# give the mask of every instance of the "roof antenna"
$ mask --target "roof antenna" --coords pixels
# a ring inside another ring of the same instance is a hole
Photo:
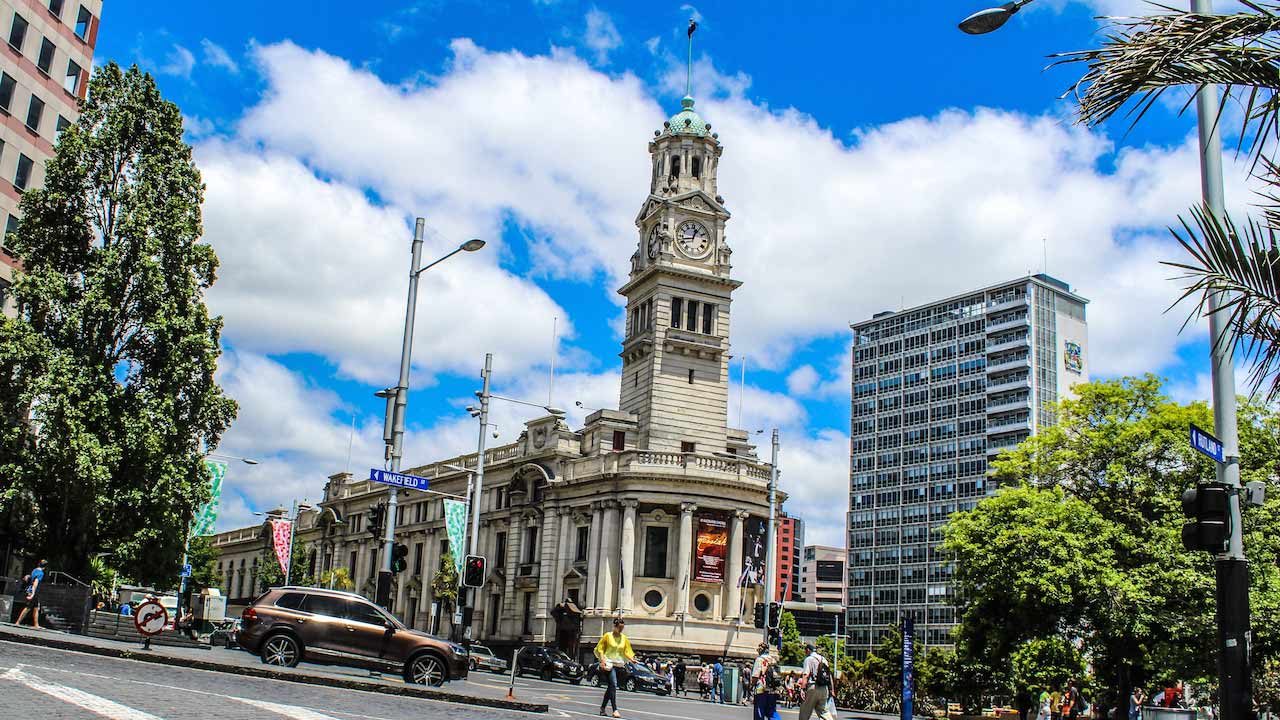
[[[1047,239],[1042,237],[1043,264],[1043,273],[1048,276],[1047,257]]]
[[[696,20],[691,18],[687,29],[688,47],[688,63],[687,70],[686,97],[691,97],[692,50],[692,37],[698,26]]]

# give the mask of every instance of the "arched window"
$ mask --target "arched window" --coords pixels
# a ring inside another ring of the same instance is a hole
[[[680,176],[681,165],[680,158],[678,155],[671,158],[671,165],[670,176],[675,177]]]
[[[694,156],[691,161],[691,173],[694,178],[700,178],[701,174],[702,161],[700,157]]]

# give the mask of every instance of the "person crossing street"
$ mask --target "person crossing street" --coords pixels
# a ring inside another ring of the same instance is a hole
[[[612,705],[612,718],[622,718],[617,707],[617,668],[622,667],[629,661],[634,662],[636,657],[629,640],[623,632],[626,622],[621,618],[616,618],[613,623],[613,631],[602,636],[594,651],[595,656],[599,662],[600,669],[607,679],[607,685],[600,711],[600,716],[608,716],[606,708]]]
[[[812,643],[807,643],[806,648],[808,654],[803,663],[804,676],[807,680],[808,684],[803,703],[800,708],[799,715],[799,720],[808,720],[815,712],[819,718],[827,719],[833,717],[827,708],[827,704],[832,683],[832,673],[828,661],[819,654]]]

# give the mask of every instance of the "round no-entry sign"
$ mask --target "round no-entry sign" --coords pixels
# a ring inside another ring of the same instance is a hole
[[[134,610],[134,623],[138,632],[147,637],[161,633],[168,622],[168,612],[157,600],[146,600]]]

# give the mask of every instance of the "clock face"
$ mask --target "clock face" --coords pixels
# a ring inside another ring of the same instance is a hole
[[[658,225],[654,225],[649,232],[647,244],[647,251],[650,259],[656,259],[661,249],[661,240],[660,229]]]
[[[703,225],[695,221],[690,220],[682,223],[679,227],[677,233],[677,239],[680,249],[687,255],[694,258],[704,257],[711,250],[711,241],[709,233]]]

